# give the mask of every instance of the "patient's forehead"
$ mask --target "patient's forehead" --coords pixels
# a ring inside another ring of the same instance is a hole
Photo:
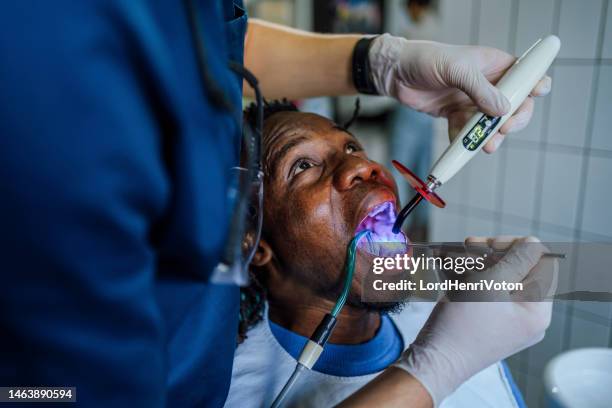
[[[336,130],[336,124],[332,121],[322,116],[316,114],[310,113],[291,111],[279,112],[272,115],[265,121],[264,128],[264,147],[282,141],[281,139],[285,138],[297,133],[304,135],[311,133],[314,136]]]
[[[264,165],[270,166],[279,149],[283,149],[286,145],[291,144],[295,145],[307,140],[321,139],[331,142],[334,140],[334,133],[344,135],[352,138],[351,134],[329,119],[316,114],[310,113],[291,111],[276,113],[267,118],[264,124],[263,135],[263,143]]]

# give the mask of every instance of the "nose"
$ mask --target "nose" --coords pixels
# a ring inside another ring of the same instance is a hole
[[[382,177],[383,173],[383,169],[379,164],[366,159],[354,156],[349,156],[340,166],[337,171],[334,180],[336,187],[339,191],[349,190],[360,183],[370,181],[375,181]]]

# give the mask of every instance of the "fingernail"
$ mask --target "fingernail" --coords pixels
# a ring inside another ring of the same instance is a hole
[[[529,120],[530,116],[529,112],[522,111],[524,112],[521,112],[516,116],[513,119],[514,124],[513,129],[521,129],[526,125]],[[508,133],[510,132],[505,132]]]
[[[541,92],[544,94],[548,94],[551,90],[551,86],[552,82],[550,78],[548,78],[545,82],[544,84]]]
[[[497,150],[501,144],[503,140],[503,138],[498,134],[493,140],[493,144],[494,150]]]

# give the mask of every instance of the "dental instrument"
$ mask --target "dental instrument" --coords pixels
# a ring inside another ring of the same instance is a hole
[[[482,256],[484,255],[491,256],[504,256],[507,252],[507,250],[499,249],[495,249],[488,247],[473,245],[467,246],[460,243],[436,243],[438,244],[415,242],[411,242],[410,245],[413,248],[435,250],[443,250],[447,252],[464,252]],[[554,252],[544,252],[541,257],[562,259],[566,259],[566,254]]]
[[[355,266],[355,262],[358,243],[365,235],[370,234],[370,230],[362,230],[357,233],[350,242],[347,250],[344,285],[342,291],[330,313],[326,314],[303,348],[299,357],[295,368],[292,374],[274,400],[271,408],[277,408],[281,406],[284,400],[302,372],[307,369],[310,370],[318,360],[336,324],[338,316],[345,304],[352,284]]]
[[[554,35],[549,35],[533,44],[510,68],[499,81],[496,86],[509,101],[511,107],[507,114],[498,118],[479,112],[474,115],[465,125],[454,140],[443,153],[433,166],[425,182],[400,163],[394,160],[393,164],[396,168],[408,181],[417,193],[400,212],[393,226],[393,233],[398,233],[407,217],[424,198],[439,208],[444,208],[446,204],[438,194],[433,192],[451,178],[469,162],[491,137],[519,107],[537,83],[544,75],[558,53],[560,48],[560,39]]]

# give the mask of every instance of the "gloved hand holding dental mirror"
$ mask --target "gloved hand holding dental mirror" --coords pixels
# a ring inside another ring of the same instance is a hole
[[[402,394],[402,385],[413,392],[415,387],[413,379],[426,389],[433,406],[438,406],[466,380],[497,361],[514,354],[540,341],[549,325],[552,311],[552,297],[556,288],[558,268],[558,259],[544,256],[549,250],[535,238],[500,237],[494,238],[471,237],[466,240],[466,246],[485,247],[506,252],[499,262],[495,262],[479,273],[479,279],[484,278],[522,284],[525,290],[487,291],[472,295],[460,290],[448,290],[437,304],[415,340],[394,365],[341,405],[345,407],[378,406],[395,406],[400,403],[412,403],[418,407],[430,406],[411,400],[410,396]],[[473,276],[460,274],[462,283],[473,281]]]

